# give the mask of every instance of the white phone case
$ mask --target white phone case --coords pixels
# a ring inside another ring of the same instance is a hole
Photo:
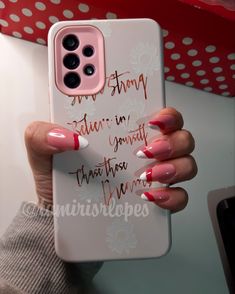
[[[144,171],[145,166],[156,161],[137,158],[136,153],[140,148],[150,143],[160,132],[148,128],[148,122],[164,105],[163,55],[162,50],[161,29],[155,21],[147,19],[66,21],[54,24],[50,30],[48,38],[49,60],[49,76],[51,116],[52,121],[81,134],[89,141],[89,147],[79,151],[68,151],[54,156],[53,165],[53,187],[55,210],[55,241],[56,251],[59,257],[67,261],[93,261],[160,257],[168,252],[171,242],[170,217],[169,211],[160,208],[155,204],[140,199],[141,191],[148,191],[150,187],[161,187],[160,183],[148,183],[139,179],[140,174]],[[90,25],[99,29],[104,38],[106,82],[102,91],[96,95],[68,96],[58,90],[55,80],[55,59],[54,40],[57,33],[63,28],[69,26],[83,26]]]

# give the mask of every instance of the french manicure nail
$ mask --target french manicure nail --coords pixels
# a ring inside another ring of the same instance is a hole
[[[144,147],[144,149],[140,150],[136,153],[137,157],[142,158],[152,158],[156,157],[160,159],[161,158],[166,158],[170,155],[171,151],[171,148],[169,142],[166,140],[159,140],[154,142],[149,145]]]
[[[170,197],[168,193],[163,190],[156,190],[158,191],[144,192],[141,196],[141,198],[144,200],[152,202],[154,202],[152,201],[162,203],[168,201]]]
[[[175,122],[175,117],[171,115],[162,115],[158,116],[154,119],[148,122],[149,127],[154,128],[158,128],[162,130],[170,129],[175,126],[176,120]]]
[[[164,182],[162,183],[166,182],[172,178],[176,173],[176,171],[174,165],[165,163],[166,164],[160,164],[152,168],[148,169],[140,175],[140,179],[149,182],[155,181]]]
[[[54,129],[50,130],[47,136],[47,140],[49,145],[56,148],[63,150],[77,150],[82,149],[88,146],[88,141],[83,137],[67,129],[62,129],[57,128],[59,129]]]

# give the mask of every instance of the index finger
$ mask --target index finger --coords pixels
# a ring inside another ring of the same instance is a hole
[[[160,131],[164,134],[170,133],[175,131],[178,130],[182,129],[184,123],[183,118],[180,112],[179,112],[175,109],[171,107],[166,107],[168,108],[163,108],[160,112],[156,114],[156,116],[151,119],[148,124],[150,126],[148,127],[160,129]]]

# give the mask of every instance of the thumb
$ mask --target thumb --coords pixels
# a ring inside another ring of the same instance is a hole
[[[39,198],[47,199],[52,198],[52,155],[58,153],[68,150],[78,150],[84,148],[88,145],[88,141],[84,138],[76,133],[73,132],[56,124],[49,123],[45,122],[33,122],[26,128],[25,133],[25,143],[27,151],[28,157],[29,162],[32,170],[35,181],[37,193]]]

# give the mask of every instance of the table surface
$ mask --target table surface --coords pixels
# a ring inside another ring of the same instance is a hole
[[[196,147],[194,154],[198,164],[199,170],[198,176],[192,181],[183,183],[182,186],[188,191],[190,198],[187,208],[182,212],[172,216],[173,243],[170,253],[165,257],[159,259],[131,261],[107,262],[95,278],[95,293],[109,294],[142,293],[189,293],[222,294],[228,292],[218,250],[207,207],[207,195],[209,191],[235,185],[235,103],[234,99],[218,96],[173,83],[166,82],[167,105],[175,107],[182,112],[185,120],[185,127],[193,133],[196,141]],[[24,130],[27,124],[34,120],[49,120],[48,86],[47,79],[47,51],[46,47],[5,36],[0,34],[0,72],[1,76],[0,83],[1,94],[0,105],[1,146],[0,161],[0,235],[11,221],[23,200],[31,201],[36,199],[33,180],[27,161],[23,138]]]

